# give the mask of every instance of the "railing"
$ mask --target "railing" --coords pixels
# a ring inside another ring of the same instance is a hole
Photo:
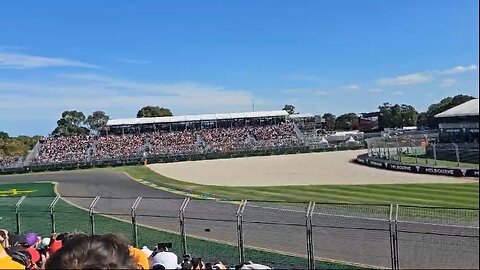
[[[396,141],[382,141],[380,140],[370,141],[368,145],[368,152],[370,156],[374,156],[409,164],[423,164],[427,165],[448,167],[479,168],[479,145],[471,143],[467,144],[445,143],[430,143],[426,140],[414,139],[397,138]]]
[[[159,242],[173,242],[173,251],[179,255],[188,253],[205,261],[219,261],[234,264],[249,260],[279,268],[326,268],[338,267],[339,261],[349,262],[356,266],[390,268],[479,268],[479,209],[457,209],[394,205],[331,204],[314,202],[296,203],[253,201],[229,201],[176,198],[138,197],[127,198],[105,197],[0,197],[0,227],[19,233],[34,231],[46,236],[53,232],[70,232],[75,230],[87,233],[122,233],[136,246],[153,245]],[[73,206],[82,206],[85,211]]]

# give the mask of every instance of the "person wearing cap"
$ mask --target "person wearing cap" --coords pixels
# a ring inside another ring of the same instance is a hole
[[[178,258],[176,254],[172,252],[169,252],[167,247],[163,245],[158,245],[157,248],[157,252],[154,256],[154,252],[152,255],[153,255],[151,263],[151,266],[154,267],[157,265],[161,265],[166,269],[176,269],[179,267],[178,262]]]

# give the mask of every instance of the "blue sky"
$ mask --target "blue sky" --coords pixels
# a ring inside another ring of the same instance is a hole
[[[175,115],[186,114],[250,111],[253,98],[257,110],[281,109],[285,103],[294,104],[300,112],[320,113],[331,112],[335,114],[373,111],[383,102],[411,104],[421,110],[444,97],[461,93],[478,96],[479,21],[478,0],[457,0],[387,1],[383,0],[287,1],[275,0],[253,1],[9,1],[0,3],[0,129],[12,134],[49,134],[64,110],[78,109],[88,114],[95,110],[104,110],[113,118],[133,117],[138,109],[146,105],[157,105],[171,108]]]

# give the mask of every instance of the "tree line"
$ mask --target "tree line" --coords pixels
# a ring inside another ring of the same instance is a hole
[[[438,122],[435,115],[475,98],[472,96],[459,94],[453,97],[447,97],[443,99],[438,103],[431,104],[425,112],[418,112],[414,106],[406,104],[396,104],[384,103],[378,106],[379,118],[379,129],[382,130],[385,128],[399,128],[411,126],[434,128],[438,128]],[[324,113],[322,116],[325,128],[329,130],[353,130],[358,128],[360,115],[352,112],[337,116],[331,113]],[[290,114],[295,114],[295,106],[288,104],[282,108]]]
[[[418,126],[436,128],[438,125],[435,115],[470,100],[475,98],[467,95],[457,95],[453,97],[447,97],[443,99],[438,103],[431,104],[425,112],[418,112],[413,106],[405,104],[396,104],[384,103],[378,106],[380,115],[379,120],[379,126],[380,130],[387,128],[399,128],[407,126]],[[87,116],[82,112],[74,110],[72,111],[64,111],[57,122],[57,126],[51,133],[52,136],[68,136],[92,134],[100,134],[106,131],[106,125],[110,117],[103,111],[95,111]],[[0,156],[5,156],[24,155],[31,149],[42,136],[25,136],[11,137],[5,132],[0,131]],[[338,117],[331,113],[324,113],[322,116],[325,128],[332,130],[352,130],[357,128],[359,124],[359,115],[352,112],[343,114]],[[173,115],[170,109],[157,106],[145,106],[138,111],[136,116],[137,118],[150,117],[161,117]],[[295,114],[295,106],[288,104],[282,108],[290,114]]]

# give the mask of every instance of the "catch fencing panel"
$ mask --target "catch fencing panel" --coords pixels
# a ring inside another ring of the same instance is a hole
[[[236,211],[238,207],[238,201],[221,201],[197,199],[191,199],[185,206],[184,217],[185,233],[187,237],[186,242],[186,252],[193,257],[200,257],[203,261],[210,262],[221,262],[231,265],[235,265],[238,261],[237,234]],[[209,216],[201,214],[203,209],[209,209]],[[200,238],[207,238],[215,241],[205,241]]]
[[[0,227],[1,229],[5,229],[9,231],[14,232],[16,231],[16,222],[15,209],[15,205],[19,200],[22,196],[11,196],[11,195],[7,197],[7,193],[4,197],[0,196]]]
[[[21,233],[35,232],[41,235],[50,235],[51,231],[51,223],[49,206],[55,197],[29,197],[27,196],[19,206],[19,212],[20,216],[19,220],[21,225]]]
[[[243,215],[243,229],[245,249],[245,260],[263,264],[276,268],[302,269],[308,267],[306,247],[306,206],[309,204],[270,203],[260,202],[247,202]],[[287,250],[294,256],[281,256],[277,253],[271,252],[267,252],[268,249]],[[264,251],[248,248],[248,245],[265,249]]]
[[[389,223],[391,205],[365,205],[343,204],[316,204],[312,217],[314,246],[315,256],[327,260],[331,260],[362,264],[367,266],[386,267],[392,267],[392,258],[390,240],[390,221]]]
[[[184,198],[164,198],[142,197],[138,203],[135,212],[138,236],[137,236],[139,248],[146,246],[151,249],[159,243],[172,243],[171,251],[175,252],[180,258],[182,253],[182,244],[179,232],[179,210]],[[131,228],[133,234],[133,225]]]
[[[399,263],[401,268],[441,268],[445,269],[462,268],[479,268],[479,228],[478,209],[455,209],[435,208],[404,206],[399,206],[397,219]]]
[[[55,226],[55,233],[76,232],[90,234],[91,230],[90,217],[89,219],[88,207],[94,198],[95,197],[61,197],[59,201],[55,205],[53,211]]]
[[[463,167],[474,168],[479,168],[479,149],[477,144],[477,148],[468,148],[464,147],[459,149],[459,155],[460,161],[463,165]]]
[[[99,197],[99,199],[95,205],[93,213],[95,216],[95,234],[101,234],[114,233],[122,235],[131,243],[133,242],[131,218],[131,208],[136,199],[137,198],[121,198],[103,197]],[[108,218],[104,215],[110,216]],[[118,222],[118,220],[122,221],[124,222]]]

